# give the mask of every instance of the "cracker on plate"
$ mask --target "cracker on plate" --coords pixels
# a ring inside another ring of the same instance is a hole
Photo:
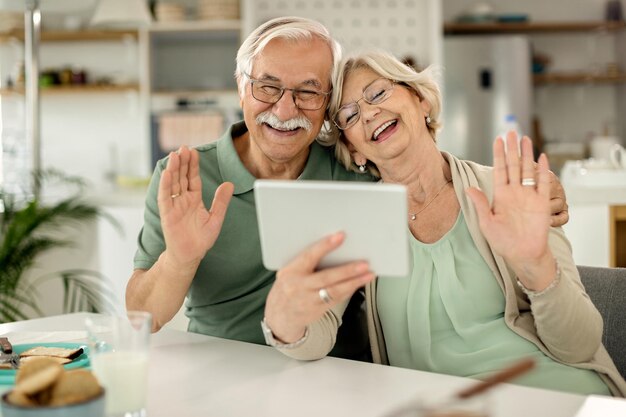
[[[31,361],[36,360],[43,357],[53,360],[58,363],[62,365],[72,362],[72,359],[62,357],[48,356],[26,356],[20,358],[20,365],[22,365]]]
[[[20,352],[20,357],[38,356],[57,357],[73,359],[79,356],[84,352],[82,347],[74,349],[55,347],[51,347],[39,346],[27,350],[21,353]]]
[[[31,361],[20,368],[16,378],[16,386],[15,390],[27,395],[34,395],[52,386],[62,374],[64,370],[62,366],[53,360],[48,358],[39,358],[35,361]]]

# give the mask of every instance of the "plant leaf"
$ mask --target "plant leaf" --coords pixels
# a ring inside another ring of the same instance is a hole
[[[58,237],[59,228],[79,226],[98,217],[104,217],[122,234],[122,227],[111,215],[80,199],[85,183],[82,179],[66,175],[53,169],[34,173],[35,181],[43,189],[43,184],[54,183],[74,188],[69,197],[44,206],[38,199],[22,200],[26,192],[12,194],[0,187],[0,302],[0,321],[12,320],[26,317],[25,309],[29,309],[36,314],[42,314],[39,304],[38,286],[43,281],[51,279],[61,279],[64,293],[63,308],[73,312],[82,309],[97,311],[113,307],[117,304],[110,284],[103,275],[95,271],[75,269],[46,275],[28,283],[23,279],[24,273],[37,262],[38,257],[52,249],[72,246],[74,242]]]

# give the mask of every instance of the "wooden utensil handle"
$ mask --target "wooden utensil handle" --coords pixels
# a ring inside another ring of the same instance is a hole
[[[507,382],[520,375],[527,372],[535,366],[535,361],[531,357],[520,361],[511,366],[504,369],[496,373],[477,384],[473,385],[468,388],[461,391],[457,394],[457,398],[464,399],[479,394],[495,385],[502,383]]]
[[[12,346],[7,337],[0,337],[0,347],[4,353],[12,353]]]

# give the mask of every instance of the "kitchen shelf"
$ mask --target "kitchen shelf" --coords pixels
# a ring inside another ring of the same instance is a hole
[[[200,89],[188,90],[180,89],[182,90],[157,90],[152,92],[151,95],[154,97],[167,97],[165,98],[182,96],[187,97],[197,97],[216,96],[233,95],[237,95],[238,93],[236,89],[208,89],[204,90]]]
[[[139,33],[135,30],[99,30],[82,30],[78,31],[41,31],[41,42],[63,42],[86,41],[101,41],[120,40],[129,38],[137,39]],[[0,43],[4,43],[13,39],[24,40],[24,34],[23,30],[14,30],[8,33],[0,35]]]
[[[575,32],[604,31],[612,32],[626,29],[626,22],[610,22],[599,21],[595,22],[533,22],[511,23],[454,23],[450,22],[444,24],[444,35],[471,35],[494,34],[523,33]]]
[[[240,20],[199,20],[197,21],[169,22],[156,22],[149,26],[148,30],[151,32],[192,32],[215,31],[240,31],[242,26]]]
[[[609,84],[626,83],[626,73],[619,73],[614,75],[604,74],[596,74],[581,72],[565,72],[561,73],[555,72],[556,73],[535,74],[533,78],[534,84],[538,86],[543,85],[585,84],[587,83],[598,84]]]
[[[139,90],[138,84],[122,84],[118,85],[94,85],[58,86],[40,87],[41,95],[69,93],[76,94],[85,93],[107,93],[112,92],[135,91]],[[5,89],[0,89],[0,95],[24,95],[24,89]]]

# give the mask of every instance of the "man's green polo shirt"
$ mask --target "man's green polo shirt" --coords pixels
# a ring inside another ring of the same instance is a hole
[[[240,122],[228,129],[222,138],[215,142],[198,147],[204,204],[210,207],[216,188],[226,180],[234,184],[234,194],[229,206],[220,234],[214,245],[201,262],[190,288],[186,305],[186,314],[190,321],[188,331],[260,344],[264,344],[260,323],[263,317],[265,301],[276,274],[263,267],[253,188],[255,178],[243,165],[234,147],[233,138],[243,135],[247,129],[244,123]],[[134,268],[139,269],[149,269],[156,261],[165,248],[157,203],[158,186],[162,172],[168,162],[166,158],[157,163],[147,194],[143,227],[138,238],[138,248],[134,260]],[[353,299],[344,315],[336,346],[331,355],[363,360],[363,354],[368,351],[367,333],[359,293]],[[335,159],[332,148],[327,148],[313,142],[308,160],[299,180],[326,180],[371,181],[371,177],[348,171]]]

